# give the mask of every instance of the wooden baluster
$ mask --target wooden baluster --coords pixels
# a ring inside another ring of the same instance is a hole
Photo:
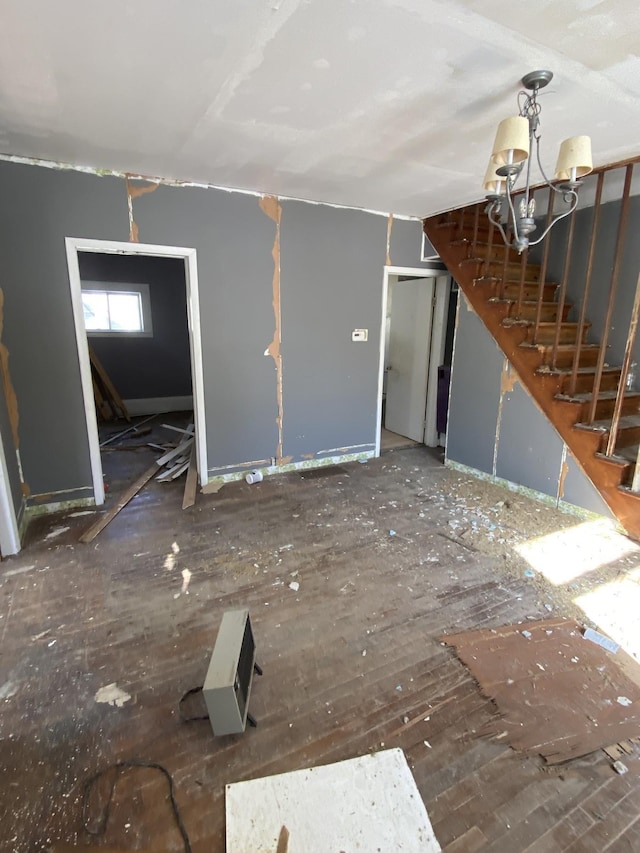
[[[557,357],[562,327],[564,308],[570,268],[575,225],[576,211],[574,210],[569,218],[569,228],[565,252],[564,265],[559,297],[557,303],[558,304],[554,340],[551,361],[551,368],[555,371],[557,364]]]
[[[609,296],[607,310],[603,328],[603,337],[598,356],[592,398],[589,408],[587,423],[591,424],[594,422],[598,398],[606,355],[606,350],[612,318],[621,263],[622,254],[628,221],[629,213],[630,190],[633,172],[633,162],[626,167],[625,181],[623,193],[614,260],[609,291]]]
[[[640,312],[640,274],[637,281],[635,297],[632,311],[619,385],[606,450],[606,455],[610,457],[614,453],[616,444],[620,418],[623,404],[626,387],[626,382],[632,357],[638,322],[638,316]]]
[[[532,340],[534,344],[538,344],[539,329],[542,312],[542,306],[544,299],[544,288],[546,281],[550,240],[550,232],[543,242],[543,254],[540,272],[535,320]],[[549,227],[553,218],[553,212],[555,197],[555,193],[549,189],[548,194],[548,203],[545,229]]]
[[[596,194],[594,204],[588,259],[585,278],[585,282],[577,334],[577,344],[568,390],[570,395],[575,395],[577,384],[577,378],[580,362],[584,329],[592,276],[596,242],[601,209],[601,201],[604,178],[604,172],[599,172],[597,179]]]

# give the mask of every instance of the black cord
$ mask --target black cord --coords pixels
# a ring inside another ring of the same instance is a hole
[[[182,710],[182,703],[190,696],[202,692],[203,687],[199,686],[191,689],[185,692],[179,701],[178,706],[179,715],[181,722],[185,722],[185,723],[197,721],[208,720],[209,718],[208,714],[200,716],[184,717]]]
[[[183,840],[185,853],[192,853],[189,838],[175,797],[173,780],[171,775],[165,767],[155,762],[136,759],[117,762],[105,769],[98,772],[85,783],[83,795],[82,816],[83,827],[87,833],[93,836],[98,836],[104,834],[109,820],[111,804],[113,799],[116,785],[121,775],[128,769],[138,767],[149,768],[159,770],[168,781],[170,800],[175,820]],[[91,829],[87,817],[88,804],[91,793],[96,782],[112,770],[116,770],[109,792],[108,799],[97,828]]]

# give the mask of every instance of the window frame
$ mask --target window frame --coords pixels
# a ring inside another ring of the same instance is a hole
[[[153,329],[149,283],[135,282],[136,283],[86,280],[82,279],[81,284],[81,293],[93,291],[105,293],[138,293],[140,301],[143,329],[139,331],[121,330],[95,330],[85,329],[88,338],[153,338]]]

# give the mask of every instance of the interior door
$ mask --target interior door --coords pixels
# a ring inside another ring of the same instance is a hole
[[[386,429],[422,443],[424,438],[425,422],[425,404],[428,380],[434,289],[435,278],[429,277],[396,282],[392,291],[388,349],[385,418]]]

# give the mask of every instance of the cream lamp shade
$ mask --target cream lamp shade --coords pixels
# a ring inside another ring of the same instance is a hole
[[[575,177],[580,178],[590,173],[593,169],[591,149],[591,141],[589,136],[577,136],[566,139],[561,143],[555,173],[556,180],[572,180],[571,170],[575,168]]]
[[[496,164],[490,159],[484,179],[483,184],[484,189],[491,194],[504,194],[504,183],[506,178],[496,174]]]
[[[498,127],[492,151],[492,159],[496,165],[501,166],[509,163],[509,151],[513,152],[511,162],[517,164],[527,159],[529,155],[529,121],[521,115],[503,120]]]

